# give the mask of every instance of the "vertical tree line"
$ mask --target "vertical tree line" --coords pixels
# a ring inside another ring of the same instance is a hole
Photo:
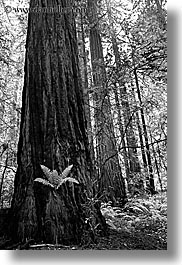
[[[92,89],[91,89],[94,105],[94,114],[91,118],[95,128],[93,126],[93,136],[96,140],[95,146],[96,154],[96,163],[100,164],[105,160],[108,164],[112,162],[113,158],[117,159],[121,158],[119,164],[122,168],[120,170],[124,185],[124,177],[126,180],[127,188],[130,194],[146,191],[154,195],[161,184],[156,188],[154,182],[157,180],[160,184],[162,179],[158,178],[159,160],[152,157],[154,143],[150,142],[150,126],[148,118],[151,114],[148,114],[147,103],[151,111],[155,111],[155,106],[152,101],[148,104],[146,101],[147,93],[143,87],[146,86],[146,91],[150,91],[150,97],[156,97],[157,81],[154,82],[154,76],[156,73],[159,86],[159,91],[166,86],[165,76],[166,68],[166,43],[165,10],[161,8],[159,13],[159,7],[155,0],[149,2],[143,1],[139,3],[135,2],[130,6],[131,12],[127,19],[124,17],[123,22],[117,23],[118,15],[112,11],[117,4],[106,1],[87,1],[88,9],[87,21],[84,23],[88,33],[85,38],[89,39],[90,51],[90,61],[88,60],[92,70]],[[109,194],[107,186],[112,187],[113,192],[116,189],[114,173],[110,174],[111,178],[98,169],[99,183],[105,180],[102,189],[102,194],[104,190]],[[107,157],[101,157],[105,155],[103,147],[108,142]],[[152,22],[155,18],[155,24],[156,34],[153,34]],[[117,125],[114,121],[113,110],[117,115]],[[142,15],[132,19],[136,12]],[[166,137],[164,133],[161,142],[166,141]],[[107,47],[103,47],[102,43],[106,43]],[[114,145],[109,144],[109,141],[113,141]],[[149,39],[146,38],[145,33],[147,32]],[[162,20],[158,18],[160,14],[162,16]],[[118,31],[123,31],[120,36]],[[105,171],[109,174],[108,167]],[[110,166],[112,173],[114,169]],[[126,8],[123,6],[123,13]],[[161,21],[163,21],[163,26],[161,26]],[[119,130],[119,137],[118,135],[117,130]],[[122,10],[120,15],[122,18]]]

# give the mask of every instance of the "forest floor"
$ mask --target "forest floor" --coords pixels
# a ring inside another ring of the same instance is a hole
[[[84,244],[84,243],[78,246],[53,245],[49,244],[27,244],[27,246],[15,246],[10,249],[20,249],[43,250],[113,250],[167,250],[167,193],[161,193],[153,196],[142,196],[129,199],[124,208],[116,207],[112,207],[110,203],[103,203],[101,207],[101,211],[109,227],[107,236],[101,237],[95,235],[95,242],[90,241]]]

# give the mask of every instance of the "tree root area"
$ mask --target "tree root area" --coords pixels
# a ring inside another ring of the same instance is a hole
[[[42,243],[37,243],[31,240],[23,244],[20,243],[12,244],[11,240],[3,239],[5,238],[0,238],[0,249],[11,250],[90,250],[147,250],[167,250],[167,242],[160,239],[156,234],[152,234],[150,230],[140,231],[136,231],[132,234],[127,232],[121,232],[115,231],[110,229],[107,236],[101,237],[97,237],[94,242],[91,240],[85,244],[77,245],[61,245]]]

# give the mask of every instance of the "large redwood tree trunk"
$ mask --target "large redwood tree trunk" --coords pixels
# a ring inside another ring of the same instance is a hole
[[[15,179],[15,184],[14,195],[12,203],[12,234],[17,240],[25,241],[31,238],[38,240],[43,240],[49,242],[80,242],[86,220],[90,214],[85,205],[88,196],[92,196],[91,178],[92,180],[92,164],[90,156],[83,104],[83,99],[78,61],[78,56],[75,25],[74,17],[72,12],[51,12],[49,13],[43,12],[29,14],[26,48],[25,75],[22,102],[22,109],[20,135],[18,149],[18,167]],[[70,176],[78,180],[80,185],[76,184],[72,185],[64,184],[56,191],[47,186],[42,185],[34,182],[35,178],[44,178],[40,165],[44,165],[51,169],[56,169],[60,174],[69,164],[73,164],[73,169]],[[39,7],[52,7],[56,9],[58,5],[63,8],[69,7],[75,1],[67,0],[48,0],[44,1],[39,1]],[[37,7],[37,1],[30,0],[30,7]],[[93,222],[99,221],[96,214],[92,219]]]

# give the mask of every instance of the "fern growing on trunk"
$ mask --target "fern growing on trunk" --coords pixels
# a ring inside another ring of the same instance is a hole
[[[67,177],[71,171],[73,165],[68,166],[62,173],[60,176],[56,170],[51,171],[50,169],[43,165],[41,165],[41,168],[46,178],[47,179],[40,178],[36,178],[34,181],[50,187],[57,190],[61,185],[67,181],[70,181],[68,182],[79,184],[79,183],[76,179],[71,177]]]

